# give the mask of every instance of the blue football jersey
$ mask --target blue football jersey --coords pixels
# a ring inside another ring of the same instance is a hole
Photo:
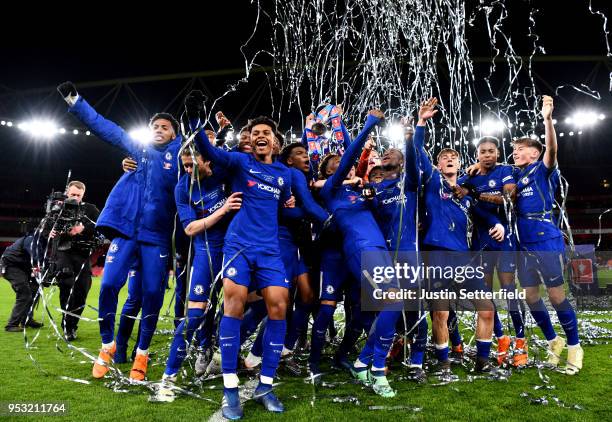
[[[343,247],[345,256],[349,257],[365,248],[386,248],[386,243],[382,234],[362,193],[362,189],[349,185],[342,185],[365,143],[368,134],[380,120],[373,116],[369,115],[363,129],[344,154],[336,171],[325,183],[320,194],[328,211],[332,214],[336,224],[343,236]]]
[[[467,176],[460,178],[459,185],[470,184],[478,192],[482,194],[502,195],[504,186],[514,184],[513,170],[512,166],[501,164],[497,164],[490,172],[485,175]],[[488,245],[493,247],[499,243],[491,238],[489,234],[490,226],[487,221],[477,217],[474,220],[474,226],[473,249],[480,249]],[[506,215],[503,205],[499,205],[484,201],[477,201],[474,206],[486,212],[496,215],[497,217],[504,226],[506,234],[510,233]]]
[[[423,241],[425,245],[457,251],[470,251],[470,240],[472,228],[472,223],[469,212],[473,202],[472,197],[466,196],[460,200],[453,196],[452,190],[442,175],[437,169],[433,169],[429,177],[425,176],[426,233]]]
[[[537,161],[522,169],[515,169],[514,175],[517,186],[517,195],[516,204],[518,235],[520,242],[536,242],[563,236],[555,222],[553,211],[554,195],[560,183],[560,173],[557,167],[548,169],[542,161]]]
[[[191,176],[188,174],[183,175],[177,184],[175,190],[175,197],[178,215],[183,228],[193,221],[210,216],[217,210],[223,206],[227,198],[225,188],[221,175],[216,171],[212,176],[193,183],[191,188]],[[231,217],[227,215],[204,233],[194,236],[194,245],[199,250],[204,250],[206,247],[206,240],[215,246],[219,246],[223,244],[223,240]]]
[[[416,250],[416,187],[411,185],[404,187],[405,177],[388,179],[372,186],[376,189],[376,195],[374,205],[374,214],[382,232],[386,239],[390,250],[408,251],[412,251]]]
[[[288,168],[280,162],[264,163],[259,161],[251,154],[236,152],[228,152],[212,146],[201,130],[195,137],[196,146],[203,156],[212,161],[214,165],[222,168],[230,174],[232,179],[232,192],[242,192],[242,206],[233,219],[228,228],[225,240],[226,245],[230,243],[243,246],[259,246],[279,250],[278,242],[279,208],[291,197],[291,174]]]

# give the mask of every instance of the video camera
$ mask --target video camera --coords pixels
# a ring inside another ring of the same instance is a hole
[[[81,236],[72,237],[67,235],[74,226],[88,219],[82,204],[73,198],[69,198],[62,192],[54,191],[48,196],[45,208],[46,214],[43,220],[43,236],[48,239],[51,230],[55,230],[56,235],[52,242],[52,247],[59,251],[63,251],[71,249],[77,249],[83,251],[94,249],[102,245],[103,241],[103,237],[99,234],[95,234],[89,238],[85,238]]]
[[[63,192],[55,191],[48,196],[45,207],[46,214],[44,218],[43,232],[47,238],[51,230],[55,230],[57,237],[61,239],[63,234],[68,233],[72,227],[78,224],[80,220],[84,217],[84,212],[80,203],[75,198],[68,198]],[[59,241],[58,250],[70,249],[70,244],[66,245],[61,244],[65,242]],[[71,243],[69,238],[67,243]]]

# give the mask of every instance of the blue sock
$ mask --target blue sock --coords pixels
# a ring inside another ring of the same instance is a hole
[[[420,321],[416,329],[416,334],[413,341],[411,348],[410,362],[414,365],[422,365],[427,342],[428,326],[427,319],[423,317]],[[413,323],[411,326],[415,324]]]
[[[410,364],[413,365],[417,365],[421,366],[423,364],[424,358],[424,350],[417,350],[414,348],[411,349],[410,358]]]
[[[519,305],[519,301],[515,299],[511,299],[513,300],[508,300],[508,308],[510,316],[512,320],[513,326],[515,330],[515,334],[516,338],[524,338],[524,313],[520,310]]]
[[[386,365],[386,358],[393,343],[397,321],[401,314],[401,312],[396,310],[386,310],[380,312],[376,321],[376,329],[374,333],[375,338],[374,347],[374,352],[372,364],[372,368],[383,369]]]
[[[566,334],[567,340],[567,344],[571,346],[579,344],[578,328],[577,323],[577,317],[575,312],[572,306],[568,300],[564,299],[565,300],[558,305],[554,306],[560,323],[562,327]]]
[[[238,387],[232,388],[230,388],[224,387],[224,394],[227,400],[228,406],[231,407],[236,407],[240,405],[239,391]]]
[[[172,375],[177,373],[185,358],[187,350],[191,342],[195,331],[203,321],[204,309],[188,309],[187,314],[187,318],[181,321],[175,331],[174,337],[171,345],[170,352],[166,366],[165,375]],[[185,323],[187,326],[185,332]]]
[[[166,375],[176,375],[185,357],[185,353],[187,348],[186,340],[183,335],[185,327],[185,320],[182,320],[176,328],[172,342],[164,373]]]
[[[455,311],[451,310],[450,309],[448,317],[447,324],[449,328],[449,335],[452,346],[458,346],[462,344],[462,339],[461,335],[459,331],[459,323]]]
[[[494,310],[494,324],[493,329],[494,335],[498,338],[502,337],[504,334],[503,330],[503,326],[498,314],[496,307]]]
[[[555,331],[551,322],[550,316],[542,299],[538,299],[540,300],[532,304],[528,304],[532,315],[534,318],[536,323],[542,331],[544,335],[547,340],[553,340],[557,336]]]
[[[260,325],[258,333],[251,347],[250,351],[254,356],[262,357],[263,353],[263,338],[266,328],[267,318],[265,318]]]
[[[307,330],[309,317],[313,306],[310,304],[305,304],[300,301],[296,301],[295,307],[285,340],[285,347],[290,350],[293,350],[298,338]]]
[[[237,370],[237,364],[240,344],[239,343],[241,319],[239,319],[227,316],[223,316],[220,323],[219,338],[219,346],[221,350],[221,361],[223,374],[236,374]]]
[[[276,320],[268,318],[263,337],[263,353],[262,360],[261,377],[265,377],[273,379],[280,359],[286,333],[286,319]]]
[[[174,318],[175,327],[178,327],[179,322],[185,314],[185,298],[186,282],[187,274],[184,270],[184,266],[177,262],[176,271],[177,276],[175,278],[176,285],[175,288],[175,305],[174,303],[175,320]]]
[[[200,336],[200,348],[205,349],[211,346],[212,342],[212,338],[213,334],[216,334],[217,344],[219,344],[218,340],[220,335],[220,322],[223,317],[224,313],[224,307],[222,302],[221,304],[215,313],[215,307],[211,306],[207,312],[205,317],[208,335],[204,336]]]
[[[491,343],[491,341],[488,341],[476,340],[477,356],[479,357],[488,359],[490,355]]]
[[[445,347],[440,348],[436,345],[435,351],[435,355],[436,357],[439,362],[444,362],[448,360],[449,348],[447,344]]]
[[[243,321],[241,326],[240,341],[242,345],[257,329],[262,320],[267,316],[267,310],[264,299],[255,302],[251,302],[243,317]]]
[[[378,323],[378,318],[376,318],[371,325],[367,338],[366,342],[359,354],[358,358],[360,362],[364,364],[369,366],[372,362],[374,357],[374,352],[376,336],[375,335],[376,327]]]
[[[320,306],[312,327],[311,344],[309,360],[309,364],[314,365],[318,365],[320,361],[322,350],[325,344],[325,334],[329,325],[329,322],[333,319],[333,315],[335,311],[335,306],[325,304],[321,304]]]

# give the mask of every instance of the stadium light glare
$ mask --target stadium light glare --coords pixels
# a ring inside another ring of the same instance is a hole
[[[486,119],[481,122],[480,126],[480,130],[483,135],[491,135],[499,133],[505,129],[504,123],[499,120],[491,119]]]
[[[57,134],[57,127],[55,123],[49,120],[34,120],[29,123],[29,131],[33,137],[38,138],[44,138],[49,139],[53,137]]]
[[[386,135],[389,139],[390,141],[396,145],[400,143],[404,138],[404,128],[402,125],[398,124],[391,124],[387,129],[387,135]]]
[[[596,124],[600,120],[599,115],[592,111],[576,111],[570,118],[566,119],[566,123],[570,123],[579,128],[588,126],[592,126]]]
[[[56,135],[58,131],[57,127],[53,121],[47,120],[43,120],[35,119],[35,120],[24,122],[22,122],[17,125],[18,129],[29,133],[32,137],[37,138],[43,138],[50,139]]]
[[[152,134],[150,129],[146,126],[142,126],[133,129],[129,131],[129,136],[138,141],[140,144],[145,145],[152,141]]]
[[[76,129],[75,128],[72,132],[74,135],[78,135],[79,133],[80,132]]]

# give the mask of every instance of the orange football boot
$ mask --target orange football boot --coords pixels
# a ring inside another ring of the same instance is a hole
[[[139,381],[143,381],[146,375],[148,363],[148,355],[137,353],[135,356],[134,362],[132,368],[130,372],[130,379]]]
[[[498,365],[502,365],[503,362],[507,359],[508,355],[508,351],[510,347],[511,341],[510,337],[506,335],[505,335],[497,339],[499,340],[498,341],[497,358]]]
[[[92,376],[98,379],[103,377],[109,370],[109,364],[113,358],[116,351],[116,345],[114,342],[113,345],[110,349],[103,348],[101,349],[92,369]]]
[[[527,343],[525,339],[516,339],[515,344],[515,349],[513,359],[513,364],[515,367],[522,366],[526,365],[528,361],[528,347]]]

